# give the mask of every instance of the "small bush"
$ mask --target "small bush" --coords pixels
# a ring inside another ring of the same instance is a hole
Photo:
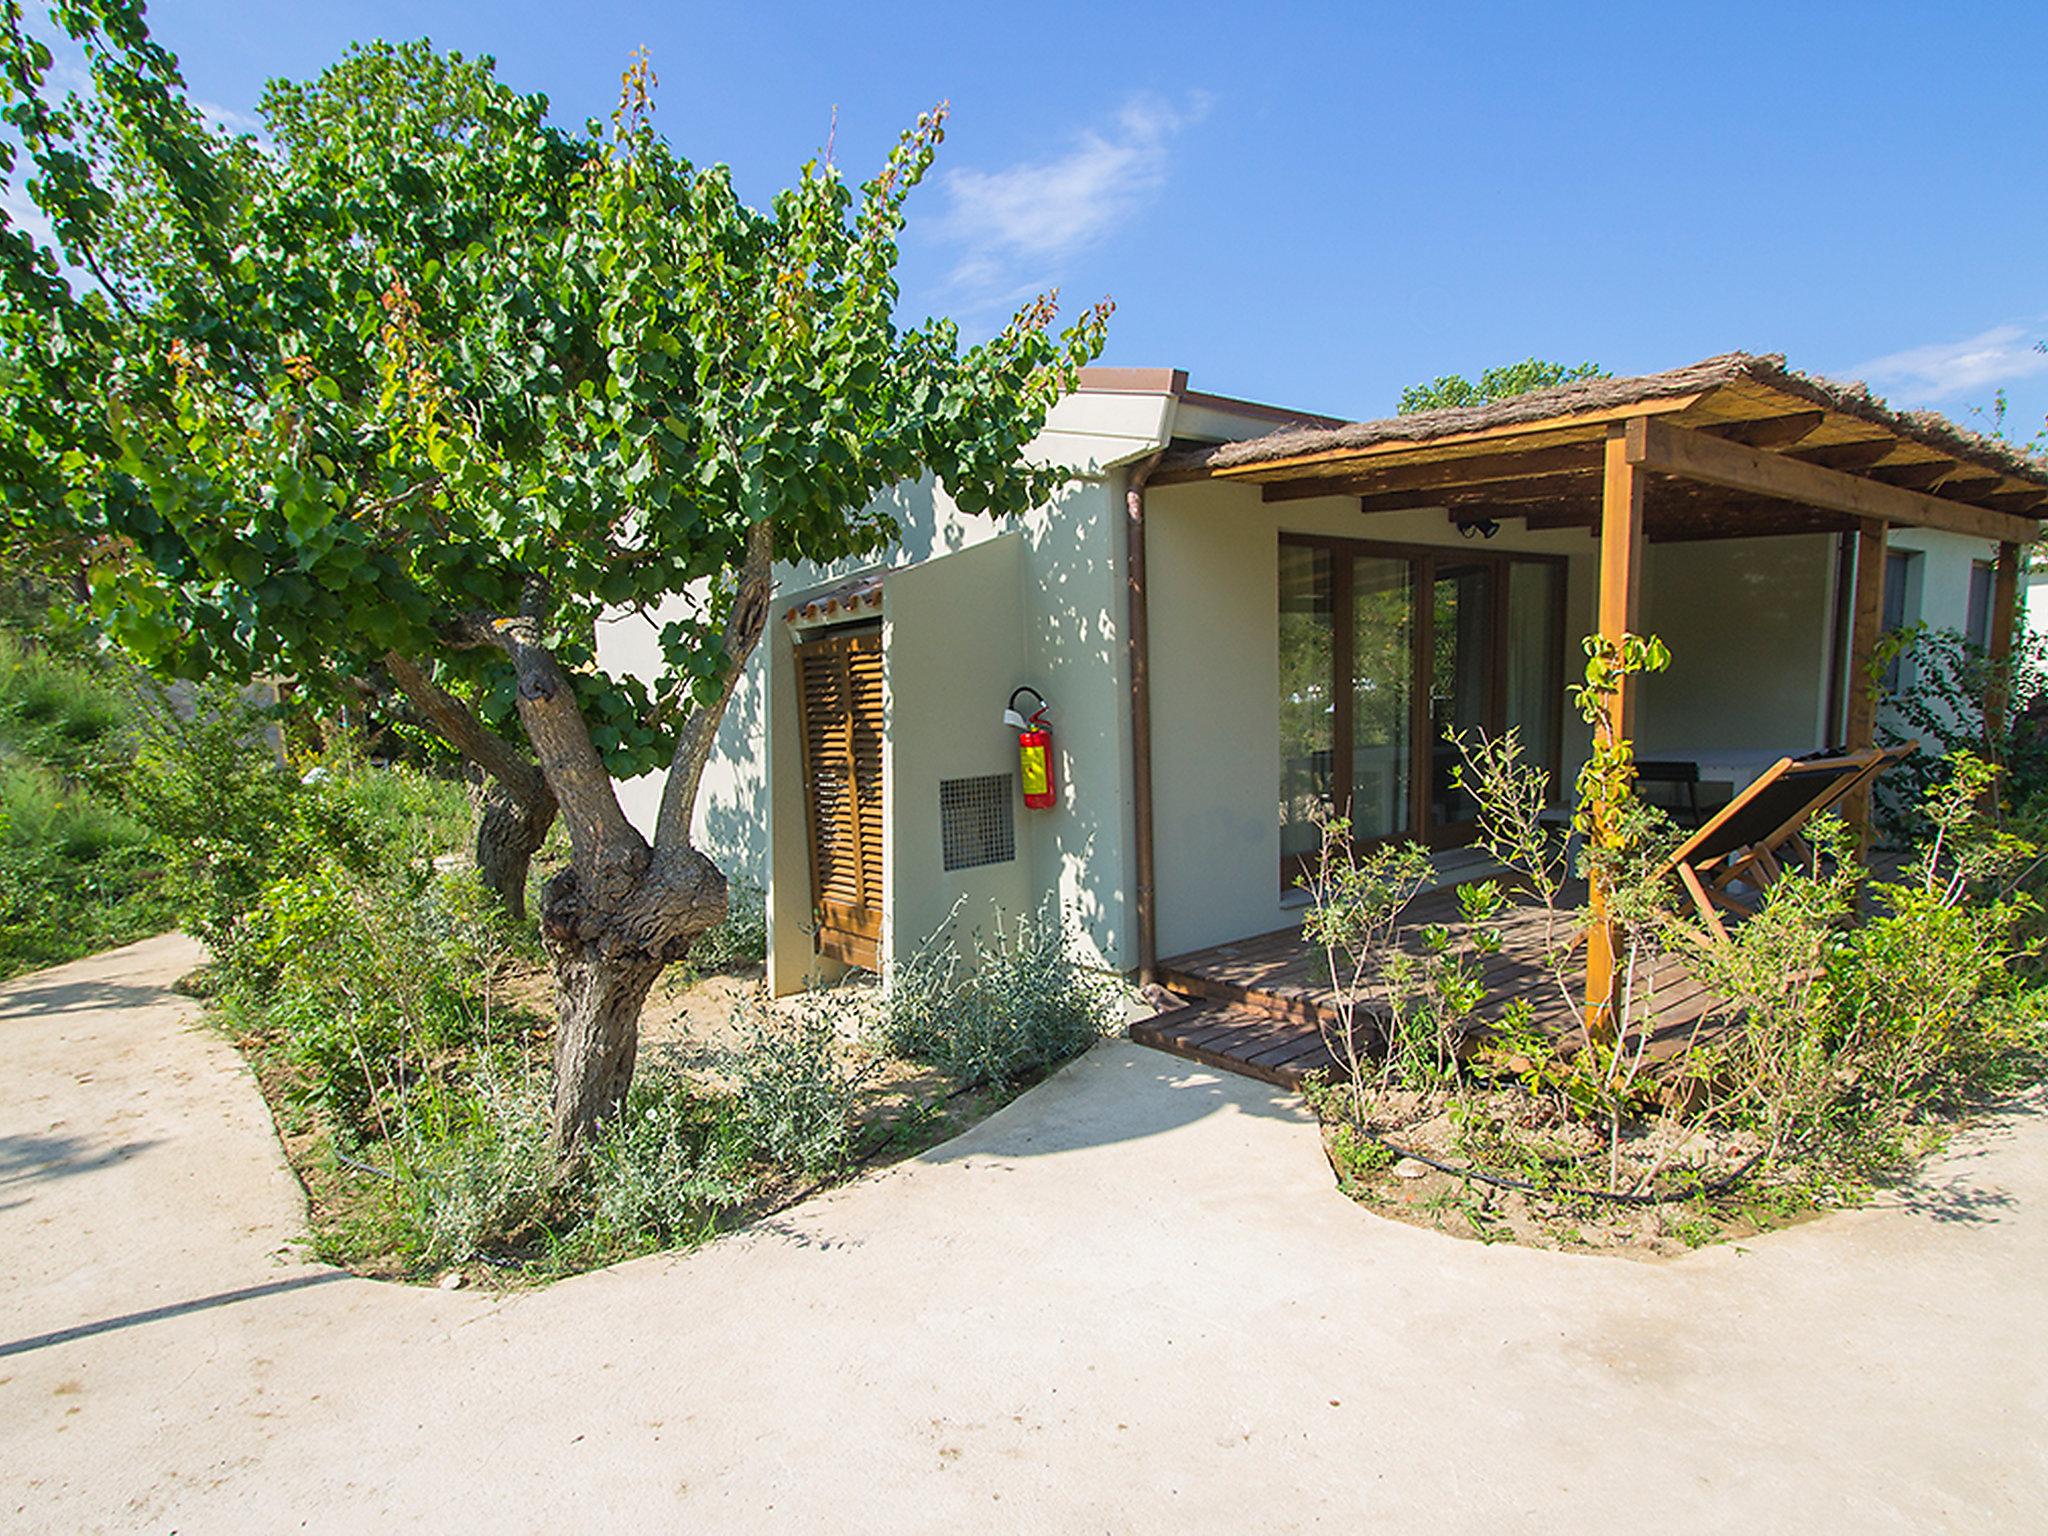
[[[1704,974],[1740,1007],[1737,1027],[1693,1063],[1714,1115],[1759,1132],[1778,1162],[1807,1165],[1809,1172],[1859,1179],[1895,1166],[1915,1153],[1913,1128],[2005,1076],[2021,1059],[2038,1062],[2044,1039],[2038,1002],[2016,980],[2017,932],[2035,903],[2010,888],[2015,873],[2035,856],[2032,847],[1996,831],[1982,815],[1993,771],[1968,752],[1956,752],[1930,781],[1914,819],[1928,830],[1926,842],[1900,881],[1875,885],[1873,911],[1856,921],[1861,875],[1841,824],[1824,819],[1811,832],[1819,857],[1771,884],[1756,915],[1736,927],[1728,943],[1701,949]]]
[[[230,940],[233,928],[274,878],[330,864],[360,875],[408,872],[421,881],[432,856],[459,846],[469,826],[467,803],[460,784],[403,768],[378,769],[364,762],[347,739],[296,771],[281,765],[266,741],[266,716],[230,689],[204,693],[190,717],[166,709],[149,714],[139,727],[137,755],[126,785],[129,809],[157,835],[162,856],[175,875],[183,922],[218,950]]]
[[[727,1105],[704,1094],[678,1073],[644,1073],[634,1084],[623,1111],[599,1130],[586,1165],[592,1231],[587,1243],[597,1251],[617,1254],[698,1242],[713,1234],[721,1215],[754,1197],[759,1179]]]
[[[747,1145],[766,1161],[813,1178],[841,1172],[849,1161],[858,1091],[865,1075],[850,1062],[830,1005],[821,998],[806,998],[779,1012],[765,997],[757,996],[746,1005],[745,1040],[729,1064],[735,1085],[734,1126]]]
[[[135,711],[136,682],[111,664],[47,648],[0,629],[0,738],[15,755],[43,764],[61,774],[103,787],[124,765],[128,755],[126,728]]]
[[[47,769],[26,761],[0,763],[0,976],[55,963],[147,936],[171,925],[171,908],[149,832],[83,787],[67,787]]]
[[[402,1255],[421,1267],[436,1269],[498,1254],[534,1240],[554,1197],[555,1160],[550,1139],[546,1085],[538,1075],[490,1077],[467,1093],[436,1088],[417,1094],[406,1131],[388,1148],[396,1160],[396,1221],[391,1232]]]
[[[1035,914],[1020,916],[1006,931],[998,919],[971,972],[960,960],[951,923],[892,974],[876,1022],[880,1040],[891,1051],[941,1068],[964,1087],[1011,1087],[1028,1081],[1086,1050],[1115,1023],[1116,983],[1085,968],[1074,957],[1074,936],[1062,912],[1050,900]]]
[[[422,1084],[458,1083],[480,1056],[492,1050],[492,988],[515,943],[486,893],[467,875],[438,875],[418,888],[401,879],[370,880],[327,865],[272,882],[220,947],[218,964],[224,1004],[296,1070],[299,1096],[327,1111],[344,1141],[397,1138],[417,1107],[411,1095]]]
[[[766,960],[767,932],[765,894],[759,887],[737,883],[729,886],[727,915],[721,922],[699,936],[691,946],[688,959],[691,970],[701,975],[744,970],[762,965]]]

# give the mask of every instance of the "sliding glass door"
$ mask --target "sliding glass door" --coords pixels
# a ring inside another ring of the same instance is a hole
[[[1477,808],[1454,780],[1458,755],[1450,733],[1519,729],[1532,759],[1555,774],[1562,695],[1563,561],[1556,559],[1284,536],[1280,548],[1280,821],[1284,880],[1315,854],[1318,814],[1349,814],[1355,839],[1364,843],[1407,838],[1443,847],[1470,840]]]

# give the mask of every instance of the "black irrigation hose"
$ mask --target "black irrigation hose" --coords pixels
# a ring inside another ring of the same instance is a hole
[[[353,1168],[382,1179],[395,1180],[397,1176],[395,1171],[385,1169],[360,1161],[337,1149],[333,1149],[332,1155],[339,1161]]]
[[[1463,1179],[1473,1179],[1493,1186],[1540,1195],[1581,1197],[1615,1204],[1649,1206],[1666,1204],[1700,1195],[1719,1195],[1733,1188],[1750,1174],[1765,1156],[1765,1150],[1759,1150],[1737,1169],[1723,1178],[1684,1195],[1606,1191],[1567,1186],[1543,1186],[1475,1167],[1458,1167],[1399,1146],[1373,1132],[1361,1128],[1360,1134],[1397,1157],[1410,1158],[1438,1171]]]

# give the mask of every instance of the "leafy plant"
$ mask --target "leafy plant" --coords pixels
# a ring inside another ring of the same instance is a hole
[[[1484,995],[1478,962],[1500,948],[1495,922],[1507,900],[1493,881],[1459,887],[1460,922],[1422,927],[1412,950],[1399,942],[1404,915],[1434,875],[1428,852],[1416,844],[1390,844],[1360,854],[1347,819],[1323,817],[1318,861],[1300,880],[1312,902],[1303,924],[1305,936],[1322,949],[1332,984],[1333,1021],[1323,1027],[1326,1043],[1342,1069],[1354,1119],[1367,1120],[1374,1095],[1395,1088],[1427,1093],[1444,1089],[1454,1080],[1465,1041],[1465,1023]]]
[[[745,1003],[743,1041],[729,1062],[735,1085],[733,1123],[744,1143],[770,1162],[815,1178],[843,1171],[850,1156],[858,1091],[867,1073],[849,1061],[836,1007],[822,995],[803,998],[781,1009],[759,993]]]
[[[1091,972],[1074,957],[1074,935],[1061,908],[1049,897],[1035,913],[1021,914],[1006,928],[999,917],[981,940],[972,968],[962,964],[953,919],[890,976],[875,1028],[878,1039],[891,1051],[939,1067],[963,1087],[1014,1087],[1051,1070],[1094,1044],[1113,1023],[1117,989],[1109,979]]]
[[[600,1127],[586,1171],[591,1209],[591,1242],[599,1251],[628,1252],[693,1243],[712,1236],[721,1217],[756,1196],[760,1181],[746,1133],[734,1120],[731,1109],[677,1074],[655,1073],[637,1082],[621,1114]]]
[[[2039,1065],[2043,1036],[2039,1002],[2022,991],[2015,968],[2030,946],[2018,934],[2037,904],[2014,885],[2020,871],[2039,856],[2033,845],[1999,829],[1984,812],[1996,770],[1968,751],[1957,751],[1927,790],[1920,817],[1931,833],[1900,879],[1872,883],[1869,913],[1857,919],[1864,874],[1852,859],[1852,839],[1839,822],[1828,818],[1813,830],[1814,858],[1770,885],[1756,914],[1702,954],[1703,973],[1738,1005],[1737,1027],[1698,1055],[1693,1074],[1706,1085],[1707,1114],[1758,1129],[1777,1162],[1857,1179],[1896,1165],[1912,1153],[1911,1127],[2001,1075],[2018,1058]]]
[[[1881,820],[1893,835],[1912,843],[1930,831],[1921,811],[1927,793],[1953,766],[1936,745],[1964,746],[2004,769],[1996,784],[2000,816],[2043,829],[2048,823],[2048,637],[2020,629],[2003,664],[1957,631],[1917,625],[1880,637],[1868,685],[1882,691],[1884,677],[1895,676],[1897,685],[1885,695],[1877,717],[1880,734],[1889,745],[1917,741],[1923,750],[1904,759],[1877,781],[1877,802]]]
[[[807,163],[764,210],[741,203],[726,167],[691,164],[654,128],[654,75],[643,55],[628,64],[612,121],[571,131],[549,122],[546,100],[501,83],[492,64],[414,44],[364,44],[309,83],[274,82],[262,100],[266,148],[212,130],[130,0],[65,0],[56,25],[82,53],[91,88],[57,99],[51,52],[13,5],[0,40],[0,107],[34,173],[26,183],[57,235],[54,249],[11,226],[0,246],[11,365],[0,381],[0,496],[22,541],[85,576],[113,637],[154,668],[189,675],[289,674],[309,688],[390,676],[420,715],[491,779],[504,822],[483,865],[511,901],[558,805],[570,835],[570,869],[548,884],[541,930],[561,983],[554,1129],[568,1153],[624,1098],[648,986],[728,909],[724,877],[690,841],[693,804],[728,701],[766,626],[775,560],[830,562],[881,550],[898,532],[880,492],[930,474],[967,513],[1013,515],[1050,499],[1064,475],[1023,459],[1052,406],[1104,344],[1107,302],[1059,332],[1052,296],[1032,301],[989,341],[964,347],[951,321],[898,329],[895,270],[908,197],[930,171],[945,133],[945,108],[923,115],[858,189],[830,161]],[[593,629],[604,612],[670,605],[656,685],[598,667]],[[666,789],[651,841],[624,817],[612,781],[666,767]],[[93,273],[98,290],[80,297],[58,275],[65,262]]]

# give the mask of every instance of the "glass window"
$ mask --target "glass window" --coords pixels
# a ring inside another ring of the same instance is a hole
[[[1988,648],[1990,643],[1990,622],[1995,569],[1991,563],[1979,561],[1972,564],[1966,623],[1966,638],[1980,648]]]
[[[1281,753],[1279,801],[1282,857],[1313,853],[1321,839],[1312,819],[1334,801],[1333,756],[1335,737],[1335,619],[1332,552],[1323,549],[1283,543],[1279,552],[1279,672]]]
[[[1355,837],[1370,839],[1395,836],[1407,831],[1411,761],[1412,606],[1409,560],[1360,556],[1353,558],[1352,735],[1351,815]]]
[[[1517,561],[1509,566],[1508,636],[1506,650],[1505,726],[1518,732],[1527,761],[1551,774],[1550,792],[1554,804],[1560,800],[1559,730],[1564,692],[1560,638],[1563,632],[1564,568],[1558,564]]]
[[[1452,781],[1459,754],[1445,733],[1520,729],[1530,760],[1556,773],[1563,666],[1559,649],[1564,591],[1562,564],[1495,555],[1287,539],[1279,547],[1279,813],[1283,864],[1294,869],[1319,848],[1318,814],[1345,813],[1360,842],[1417,836],[1441,846],[1458,842],[1469,832],[1477,807]],[[1429,655],[1419,649],[1426,622]]]
[[[1887,551],[1880,631],[1890,634],[1905,630],[1918,620],[1914,608],[1918,553],[1910,551]],[[1906,680],[1904,672],[1905,659],[1903,655],[1894,657],[1885,670],[1881,685],[1886,693],[1898,693]]]
[[[1471,823],[1477,812],[1476,802],[1456,781],[1456,768],[1462,757],[1449,736],[1490,727],[1494,669],[1494,583],[1497,567],[1489,561],[1440,561],[1435,567],[1432,622],[1429,801],[1431,826],[1441,829]]]

